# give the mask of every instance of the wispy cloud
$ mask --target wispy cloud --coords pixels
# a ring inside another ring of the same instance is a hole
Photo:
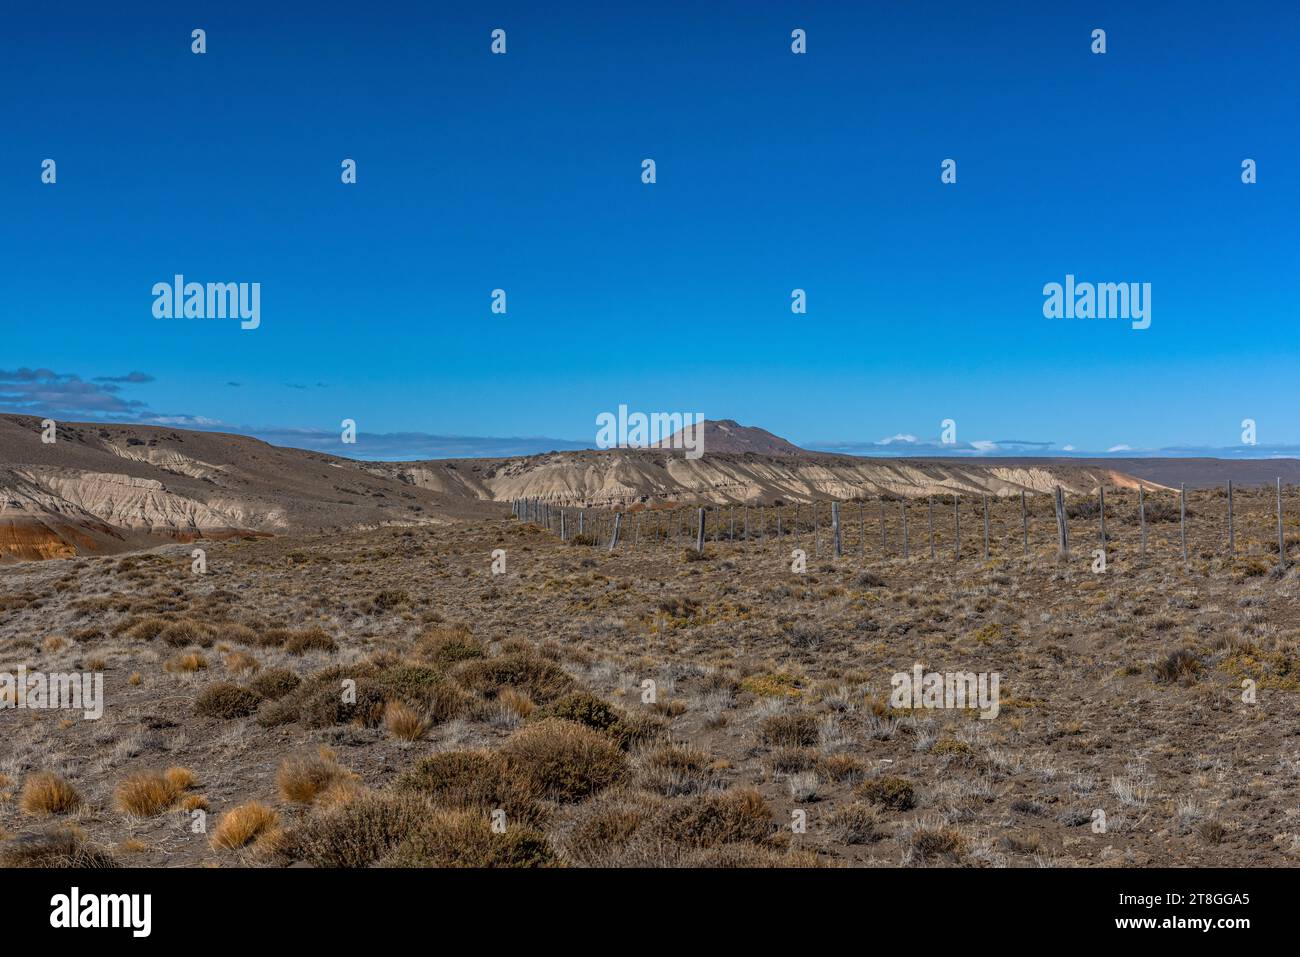
[[[124,376],[100,376],[93,379],[94,382],[137,384],[147,383],[155,381],[155,377],[146,373],[138,371],[133,371]]]
[[[0,370],[0,410],[22,414],[56,417],[79,416],[97,420],[110,416],[134,418],[145,405],[142,401],[120,396],[120,382],[148,381],[152,378],[140,373],[117,377],[100,377],[87,382],[75,374],[59,373],[47,368],[32,369],[24,367],[14,370]],[[138,375],[145,379],[131,379]]]

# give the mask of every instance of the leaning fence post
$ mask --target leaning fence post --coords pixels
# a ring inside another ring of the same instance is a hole
[[[1055,487],[1054,498],[1054,506],[1058,527],[1058,552],[1068,560],[1069,556],[1068,529],[1068,519],[1065,506],[1063,489],[1059,485]]]
[[[1183,561],[1187,562],[1186,521],[1186,503],[1185,484],[1180,484],[1180,536],[1182,556]]]
[[[608,551],[612,552],[618,544],[623,516],[623,512],[616,512],[614,518],[614,524]]]
[[[1229,480],[1227,486],[1228,533],[1229,548],[1230,558],[1235,556],[1235,536],[1234,521],[1233,498],[1233,482]]]
[[[834,547],[835,557],[838,558],[842,556],[842,545],[839,505],[837,501],[831,503],[833,529],[834,533]]]
[[[986,562],[989,558],[989,513],[988,498],[987,494],[982,494],[983,514],[983,557]]]

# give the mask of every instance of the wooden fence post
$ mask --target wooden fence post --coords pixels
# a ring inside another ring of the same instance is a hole
[[[900,501],[901,524],[903,540],[903,556],[905,560],[910,559],[910,546],[907,519],[906,500],[905,498]]]
[[[882,495],[879,500],[879,508],[880,528],[882,555],[882,559],[887,553],[887,537],[885,521],[885,511],[884,498]]]
[[[1228,518],[1228,532],[1229,550],[1230,558],[1235,557],[1235,534],[1234,521],[1233,498],[1233,482],[1229,479],[1227,488],[1228,496],[1227,500]]]
[[[982,494],[983,514],[983,559],[987,562],[989,558],[989,513],[988,498],[987,494]]]
[[[1022,520],[1023,553],[1027,558],[1029,554],[1029,542],[1028,519],[1026,503],[1026,494],[1023,488],[1020,494],[1020,500]]]
[[[1069,557],[1068,528],[1068,518],[1065,505],[1063,489],[1059,485],[1055,487],[1054,498],[1054,505],[1058,528],[1058,551],[1067,561]]]
[[[954,547],[954,560],[959,560],[960,556],[960,522],[959,497],[954,493],[955,542]]]
[[[865,557],[865,500],[859,500],[860,533],[859,550],[860,556]]]
[[[1145,557],[1147,549],[1147,532],[1145,516],[1144,485],[1139,484],[1139,510],[1141,534],[1141,556]]]
[[[934,525],[934,500],[933,496],[928,496],[928,518],[929,540],[930,557],[933,562],[936,558],[935,532]]]
[[[839,501],[834,501],[831,506],[832,512],[832,519],[834,534],[834,550],[836,559],[842,557],[842,545],[840,520]]]
[[[561,541],[567,540],[566,517],[565,511],[561,508],[560,517],[560,537]]]
[[[613,529],[608,551],[613,552],[618,543],[620,534],[623,516],[623,512],[616,512],[614,518],[614,522]]]
[[[1104,553],[1107,546],[1107,536],[1105,518],[1105,507],[1104,486],[1099,485],[1099,511],[1100,533],[1100,543]]]
[[[698,553],[702,553],[704,549],[705,535],[705,509],[702,507],[698,507],[698,517],[696,543],[696,548]]]
[[[1186,523],[1186,503],[1185,484],[1180,484],[1180,536],[1182,556],[1183,561],[1187,562]]]
[[[814,536],[815,556],[820,557],[820,528],[818,522],[817,502],[814,498],[812,505],[812,519]]]
[[[1283,510],[1281,480],[1278,476],[1276,487],[1277,517],[1279,560],[1279,565],[1282,569],[1286,567],[1286,555],[1283,518]]]

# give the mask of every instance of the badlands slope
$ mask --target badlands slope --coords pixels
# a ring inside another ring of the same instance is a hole
[[[131,550],[173,541],[296,532],[347,531],[391,525],[419,525],[503,515],[505,501],[533,497],[552,505],[630,508],[693,504],[799,502],[860,497],[1042,493],[1059,484],[1070,494],[1091,494],[1098,486],[1135,487],[1139,480],[1104,463],[1087,465],[1047,460],[876,459],[806,452],[763,430],[726,421],[706,423],[704,457],[691,460],[678,451],[656,449],[559,452],[519,457],[379,463],[272,445],[241,435],[128,425],[59,424],[56,443],[42,443],[40,419],[0,414],[0,560],[29,560]]]
[[[422,524],[497,514],[502,510],[471,495],[447,496],[360,469],[350,460],[314,452],[275,447],[245,436],[141,426],[59,423],[56,443],[42,443],[40,420],[32,417],[0,415],[0,559],[28,560],[137,549],[171,541],[290,531],[347,530],[393,524]]]

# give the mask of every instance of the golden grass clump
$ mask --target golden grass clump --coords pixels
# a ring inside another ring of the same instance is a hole
[[[430,727],[429,719],[419,710],[401,701],[389,701],[386,706],[383,717],[383,724],[388,733],[399,740],[414,741],[423,737]]]
[[[75,787],[62,778],[50,772],[36,772],[27,777],[20,795],[19,803],[24,812],[34,815],[48,815],[69,813],[79,808],[83,803],[82,797]]]
[[[271,808],[258,802],[252,802],[231,809],[221,816],[211,836],[210,843],[217,850],[236,850],[247,846],[252,843],[272,840],[278,836],[278,814]]]
[[[349,777],[349,773],[339,766],[331,754],[327,751],[317,754],[304,754],[291,756],[282,761],[276,773],[277,787],[281,796],[290,803],[306,805],[312,804],[319,796],[339,780]]]
[[[209,668],[207,660],[201,653],[192,652],[174,656],[166,661],[163,666],[164,671],[170,673],[192,673]]]
[[[115,790],[114,801],[118,809],[130,816],[140,818],[156,816],[172,808],[186,789],[193,786],[195,779],[192,772],[184,768],[174,767],[165,772],[147,771],[134,774],[121,781]]]
[[[497,702],[502,708],[522,719],[527,719],[535,709],[535,705],[525,692],[512,688],[506,688],[497,695]]]
[[[164,773],[165,780],[178,791],[183,791],[194,787],[197,782],[196,775],[188,768],[177,766],[167,769]]]
[[[239,651],[235,651],[226,655],[224,662],[227,669],[237,673],[258,671],[262,664],[252,655]]]

